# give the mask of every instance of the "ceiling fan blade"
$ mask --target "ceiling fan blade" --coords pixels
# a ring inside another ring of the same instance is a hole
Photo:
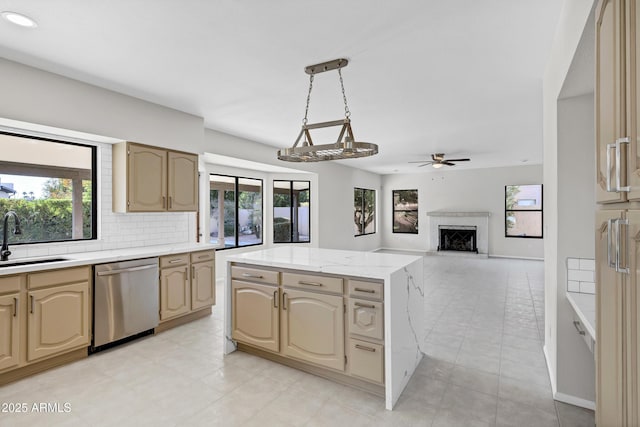
[[[460,159],[447,159],[447,161],[451,162],[470,161],[470,159],[468,158],[462,158]]]
[[[431,163],[431,161],[426,161],[427,160],[423,161],[410,161],[407,163],[427,163],[425,162]]]
[[[448,166],[455,166],[455,164],[448,161],[444,161],[440,163]]]
[[[422,167],[427,166],[432,164],[434,162],[427,162],[429,163],[424,163],[420,165],[418,165],[418,167]]]

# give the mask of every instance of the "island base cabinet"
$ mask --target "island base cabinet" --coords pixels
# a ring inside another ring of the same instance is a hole
[[[341,371],[345,371],[344,332],[344,308],[343,297],[295,290],[285,288],[283,292],[282,305],[282,353],[288,356]]]
[[[19,333],[20,329],[19,304],[20,301],[18,293],[2,296],[0,296],[0,370],[19,365]]]
[[[232,338],[240,342],[275,352],[279,352],[279,310],[278,306],[279,296],[279,291],[277,287],[250,283],[233,280],[232,285]]]
[[[88,282],[58,286],[51,288],[28,291],[28,325],[27,358],[29,362],[81,346],[89,344],[89,295]]]
[[[384,384],[384,346],[377,344],[353,339],[349,339],[349,358],[350,374],[354,376],[381,384]]]

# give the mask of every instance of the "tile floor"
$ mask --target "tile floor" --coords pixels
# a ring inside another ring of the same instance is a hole
[[[543,266],[541,262],[516,260],[425,257],[426,300],[424,358],[394,410],[385,412],[382,399],[240,352],[224,357],[222,353],[222,312],[219,304],[212,316],[169,331],[92,356],[86,359],[0,388],[0,405],[26,403],[30,413],[8,414],[0,411],[0,426],[332,426],[519,426],[594,426],[593,412],[553,401],[542,349],[543,317]],[[68,402],[70,413],[32,413],[32,403],[58,403],[62,411]],[[223,289],[218,289],[218,297],[221,302]]]

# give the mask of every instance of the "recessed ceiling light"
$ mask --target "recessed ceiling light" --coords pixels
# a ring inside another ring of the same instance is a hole
[[[8,11],[3,11],[1,14],[4,19],[16,25],[23,27],[30,28],[34,28],[38,26],[36,22],[31,18],[25,15],[16,12]]]

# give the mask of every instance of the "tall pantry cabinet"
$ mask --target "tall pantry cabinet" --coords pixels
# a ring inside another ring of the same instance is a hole
[[[597,202],[595,240],[596,254],[596,423],[600,426],[640,426],[639,404],[640,400],[640,295],[638,291],[640,260],[640,169],[638,124],[639,120],[638,72],[637,59],[640,52],[640,35],[637,31],[640,15],[637,0],[599,0],[596,10],[596,78],[595,102],[596,140],[596,198]]]

